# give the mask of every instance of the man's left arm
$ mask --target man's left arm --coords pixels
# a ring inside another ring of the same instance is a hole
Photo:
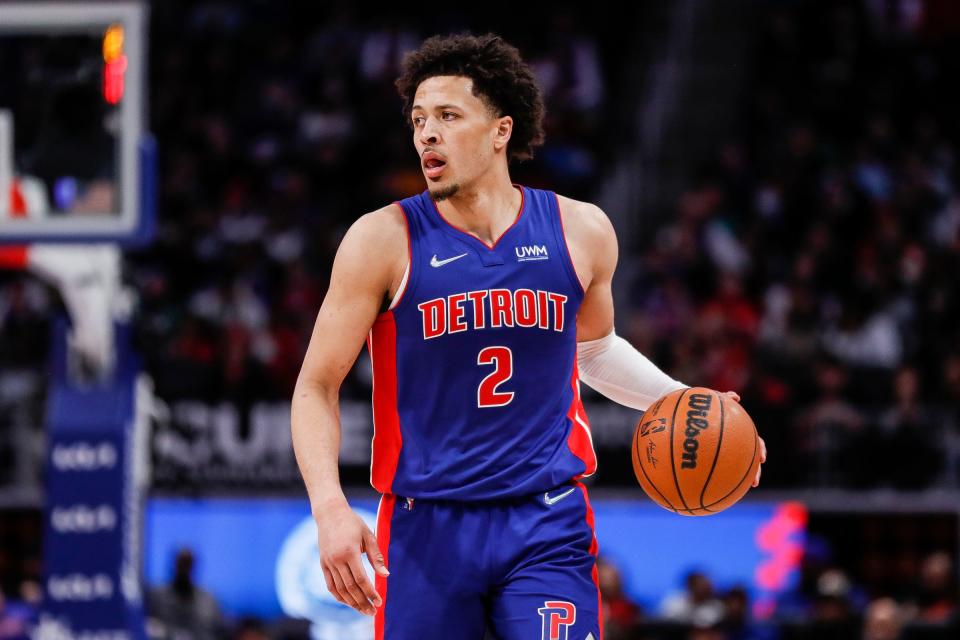
[[[580,379],[598,392],[620,404],[642,411],[668,392],[688,386],[669,376],[615,332],[612,280],[618,259],[618,245],[615,231],[607,216],[595,205],[567,200],[572,205],[564,218],[565,226],[569,231],[569,246],[575,269],[585,291],[584,298],[577,316],[578,366]]]
[[[689,386],[668,375],[615,332],[612,281],[618,259],[618,244],[615,231],[609,219],[602,210],[594,205],[565,199],[569,204],[563,217],[565,228],[569,230],[568,244],[577,274],[585,291],[584,298],[577,316],[578,368],[580,379],[592,388],[617,403],[643,411],[666,393]],[[739,402],[739,395],[732,391],[728,391],[724,394]],[[761,439],[761,462],[766,460],[765,445]],[[759,468],[753,486],[757,486],[760,476]]]

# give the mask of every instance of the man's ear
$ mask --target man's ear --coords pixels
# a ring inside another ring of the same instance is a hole
[[[495,147],[497,150],[506,147],[512,134],[513,120],[509,115],[498,119],[498,124],[494,141]]]

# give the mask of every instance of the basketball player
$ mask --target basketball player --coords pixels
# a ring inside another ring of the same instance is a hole
[[[337,600],[375,617],[376,639],[434,638],[480,640],[486,628],[502,640],[601,638],[593,514],[581,479],[594,473],[596,464],[587,418],[580,400],[579,379],[621,404],[643,410],[666,392],[686,386],[666,375],[614,332],[611,281],[617,259],[617,240],[611,223],[597,206],[510,182],[508,160],[529,158],[542,142],[543,103],[533,76],[516,49],[495,35],[433,37],[405,58],[398,84],[427,186],[426,191],[360,217],[343,237],[294,394],[292,424],[295,451],[309,493],[327,586]],[[381,494],[375,535],[350,509],[339,484],[337,461],[339,447],[338,390],[366,338],[372,361],[374,430],[371,483]],[[373,588],[360,561],[364,551],[377,573]]]

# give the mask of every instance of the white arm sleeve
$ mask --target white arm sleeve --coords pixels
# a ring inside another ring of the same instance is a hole
[[[603,338],[578,343],[578,366],[580,379],[598,392],[619,404],[644,411],[654,402],[668,392],[688,386],[668,376],[624,339],[612,332]]]

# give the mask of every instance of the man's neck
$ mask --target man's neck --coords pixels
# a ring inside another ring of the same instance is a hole
[[[462,189],[455,195],[436,203],[437,207],[444,219],[453,225],[476,236],[487,244],[493,244],[514,222],[519,215],[522,198],[520,191],[510,183],[509,176],[493,185]]]

